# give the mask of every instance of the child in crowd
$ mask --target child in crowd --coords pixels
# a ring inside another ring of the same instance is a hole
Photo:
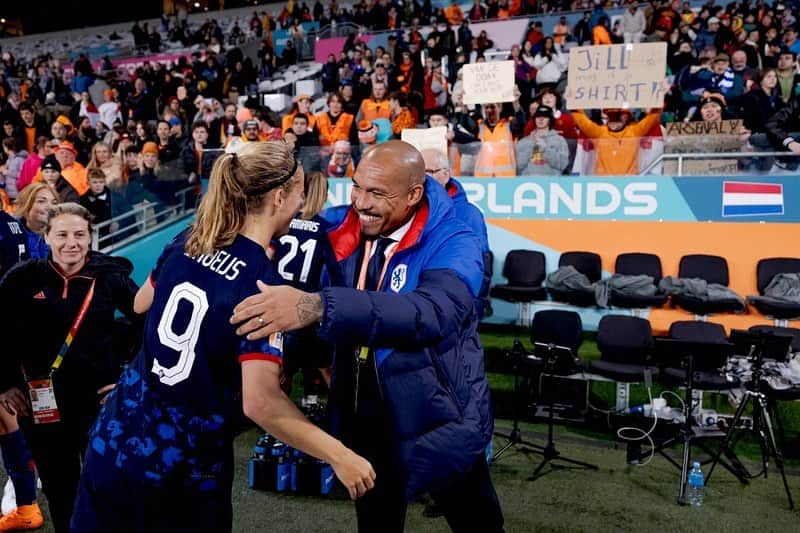
[[[93,216],[93,223],[95,226],[112,219],[111,194],[106,184],[106,176],[103,170],[98,168],[93,168],[88,171],[89,190],[80,198],[80,204],[86,208]],[[109,226],[103,226],[98,234],[102,237],[110,232]]]

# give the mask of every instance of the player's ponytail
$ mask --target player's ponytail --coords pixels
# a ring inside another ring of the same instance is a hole
[[[224,154],[216,161],[211,172],[209,187],[198,208],[197,219],[190,232],[184,249],[188,255],[193,257],[202,254],[210,254],[215,250],[231,244],[243,225],[249,209],[260,209],[269,192],[286,185],[297,170],[297,162],[288,146],[281,141],[247,143],[237,152]]]
[[[310,219],[317,215],[324,207],[327,200],[328,188],[328,183],[327,178],[319,171],[307,173],[305,179],[305,200],[302,212],[305,219]]]

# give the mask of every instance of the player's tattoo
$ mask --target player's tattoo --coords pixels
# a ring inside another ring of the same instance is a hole
[[[304,294],[299,298],[296,308],[299,321],[301,322],[303,326],[307,326],[316,323],[322,318],[323,310],[322,300],[319,294]]]

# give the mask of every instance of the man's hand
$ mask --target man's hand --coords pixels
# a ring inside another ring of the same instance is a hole
[[[17,387],[13,387],[0,394],[0,404],[10,415],[15,415],[30,416],[30,409],[28,403],[28,399]]]
[[[322,300],[319,294],[307,293],[286,285],[278,286],[268,286],[259,280],[257,283],[260,293],[250,296],[238,304],[234,310],[234,314],[230,320],[231,324],[240,324],[236,332],[239,335],[247,335],[248,340],[255,340],[267,337],[273,333],[280,331],[289,331],[301,329],[317,322],[322,318],[323,312]]]
[[[349,492],[351,499],[354,500],[365,495],[367,491],[373,488],[376,475],[370,463],[362,457],[347,449],[345,456],[341,459],[331,464],[336,475]]]

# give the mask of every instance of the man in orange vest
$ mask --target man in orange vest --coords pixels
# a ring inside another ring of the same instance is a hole
[[[445,9],[445,16],[449,24],[453,26],[459,26],[464,18],[464,14],[458,4],[458,0],[452,0],[451,5]]]
[[[644,118],[637,122],[633,122],[633,113],[627,109],[607,109],[603,112],[607,118],[606,125],[597,124],[587,117],[583,111],[577,110],[573,112],[573,117],[581,133],[588,138],[595,139],[596,155],[594,174],[600,176],[617,176],[634,175],[638,173],[638,160],[641,137],[645,136],[660,120],[661,109],[653,109]]]
[[[496,102],[483,105],[485,120],[479,121],[479,128],[478,137],[481,143],[481,148],[476,158],[473,176],[478,177],[516,177],[516,166],[515,149],[509,121],[500,117],[501,105]]]
[[[74,160],[78,152],[70,141],[62,141],[56,149],[55,154],[56,158],[61,166],[61,174],[81,196],[89,190],[86,167]]]
[[[336,141],[350,139],[354,118],[351,114],[343,112],[343,97],[337,92],[332,92],[327,99],[328,107],[328,111],[323,111],[316,115],[317,130],[319,137],[320,146],[323,147],[323,152],[329,152]]]
[[[308,126],[309,130],[314,130],[315,126],[315,117],[311,114],[310,109],[312,101],[311,95],[307,94],[299,94],[295,97],[293,107],[288,114],[283,117],[281,130],[284,133],[292,127],[294,116],[298,114],[306,115],[308,119]]]
[[[370,98],[365,99],[362,103],[358,114],[355,121],[359,124],[362,120],[368,123],[380,118],[391,120],[391,110],[387,97],[386,99],[387,89],[385,83],[377,82],[372,85],[372,94]]]

